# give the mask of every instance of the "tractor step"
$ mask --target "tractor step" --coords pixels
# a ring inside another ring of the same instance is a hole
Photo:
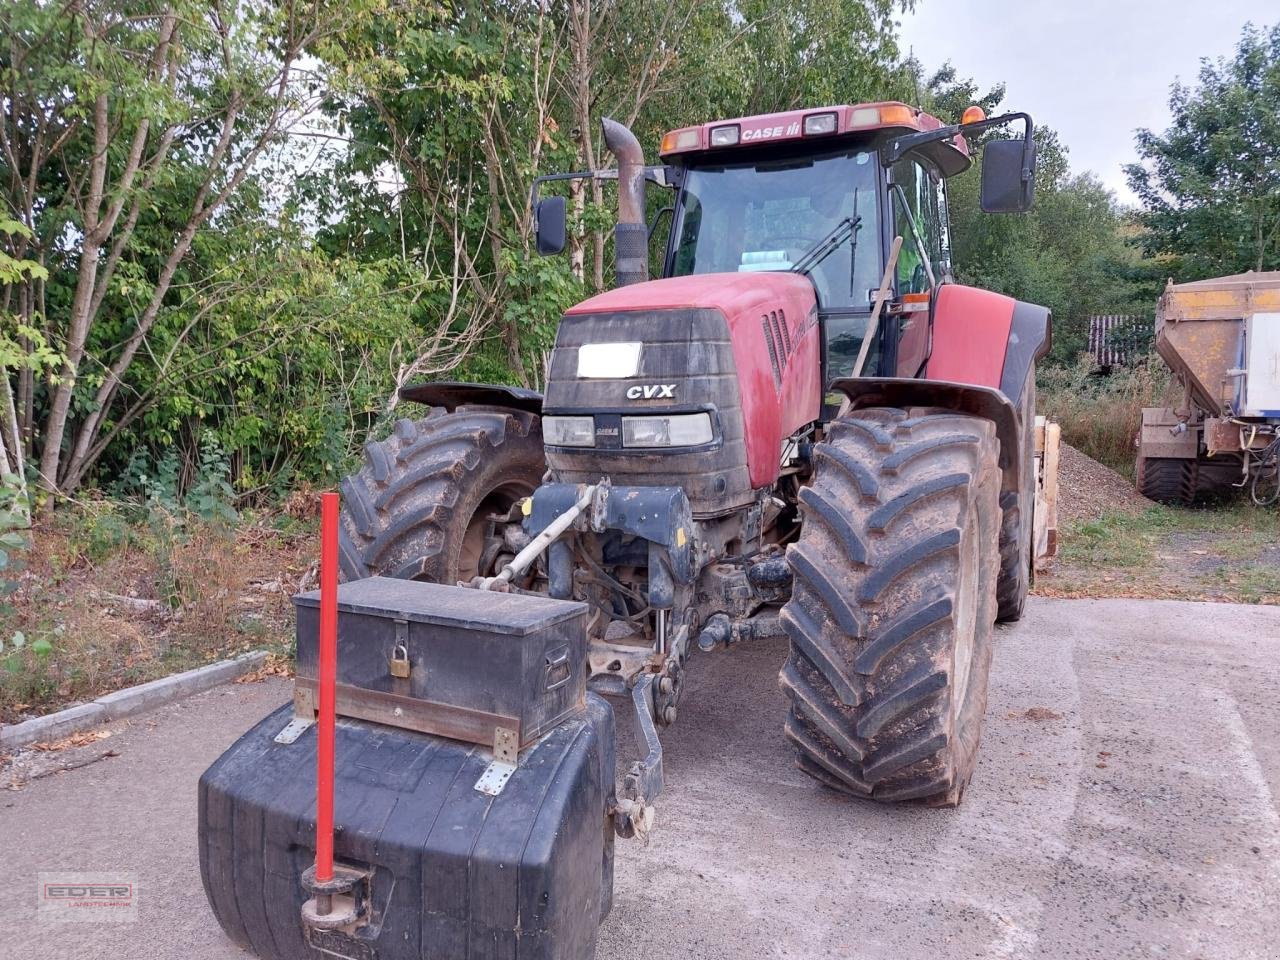
[[[434,960],[591,960],[599,926],[611,907],[614,845],[614,747],[613,713],[607,701],[588,693],[584,708],[520,751],[519,761],[496,794],[481,785],[495,758],[485,749],[438,736],[340,717],[336,732],[335,851],[343,912],[333,919],[304,916],[303,908],[316,891],[301,880],[314,860],[316,727],[305,729],[293,743],[278,743],[277,734],[291,721],[292,707],[284,705],[243,736],[202,776],[199,786],[199,851],[204,888],[220,925],[236,943],[270,960],[314,960],[317,956],[371,960],[430,957]]]

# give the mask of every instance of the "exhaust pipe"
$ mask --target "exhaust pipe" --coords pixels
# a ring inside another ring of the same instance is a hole
[[[648,280],[648,233],[645,221],[644,159],[641,145],[633,133],[625,126],[607,117],[601,120],[605,145],[615,157],[618,165],[619,215],[615,230],[616,285],[621,286]]]

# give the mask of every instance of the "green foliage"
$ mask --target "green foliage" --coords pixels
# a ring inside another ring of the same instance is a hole
[[[1154,298],[1142,281],[1138,258],[1124,241],[1124,219],[1109,191],[1091,174],[1071,173],[1067,150],[1054,131],[1041,125],[1035,129],[1038,155],[1035,204],[1027,215],[985,214],[979,208],[980,163],[947,183],[953,231],[952,244],[956,278],[963,283],[986,288],[1050,308],[1054,316],[1053,360],[1069,364],[1087,344],[1089,316],[1102,313],[1149,314]],[[960,80],[949,64],[926,81],[932,107],[945,119],[956,121],[966,105],[977,103],[991,115],[999,114],[1004,94],[1003,86],[981,94],[972,80]],[[978,160],[981,144],[990,139],[1022,135],[1016,124],[1005,131],[986,131],[971,144]]]
[[[1105,377],[1096,373],[1091,358],[1082,355],[1071,365],[1041,366],[1037,378],[1037,410],[1060,424],[1064,441],[1096,460],[1127,476],[1133,477],[1136,451],[1135,442],[1141,426],[1142,407],[1163,406],[1169,401],[1170,377],[1168,370],[1154,355],[1130,368],[1117,370]]]
[[[201,438],[196,479],[186,496],[186,507],[203,521],[231,524],[239,518],[233,506],[234,491],[228,479],[231,471],[230,464],[215,434],[207,431]]]
[[[25,488],[16,475],[4,470],[0,475],[0,599],[8,595],[16,585],[10,577],[24,568],[23,555],[30,545],[24,531],[30,526],[29,513]],[[0,613],[4,605],[0,601]]]
[[[1145,129],[1137,131],[1137,149],[1142,162],[1126,167],[1130,185],[1142,202],[1140,245],[1148,255],[1162,258],[1163,270],[1183,281],[1247,271],[1280,270],[1280,166],[1275,159],[1280,137],[1280,26],[1264,30],[1246,26],[1233,58],[1203,63],[1195,89],[1175,83],[1168,101],[1174,122],[1161,135]]]
[[[109,501],[84,505],[69,541],[91,563],[100,563],[135,542],[133,526],[122,505]]]

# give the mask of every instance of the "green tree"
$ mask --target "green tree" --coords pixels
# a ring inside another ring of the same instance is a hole
[[[1265,30],[1246,26],[1233,58],[1203,62],[1195,89],[1175,83],[1168,101],[1174,122],[1160,135],[1144,128],[1136,134],[1140,162],[1126,167],[1129,183],[1141,202],[1139,243],[1148,255],[1163,258],[1165,271],[1186,280],[1246,271],[1280,269],[1280,165],[1277,161],[1277,146],[1280,142],[1280,24]]]
[[[172,289],[187,280],[188,258],[198,233],[209,228],[291,124],[306,113],[315,90],[298,61],[305,47],[347,16],[348,4],[262,0],[108,0],[91,4],[9,3],[0,8],[0,24],[7,41],[0,53],[0,185],[6,205],[28,231],[14,242],[13,256],[27,256],[48,270],[48,277],[29,275],[17,299],[22,320],[66,357],[56,381],[45,386],[26,370],[17,375],[18,413],[27,454],[38,450],[40,480],[47,489],[69,492],[84,482],[121,395],[130,393],[130,369],[171,304]]]
[[[958,281],[1050,307],[1054,315],[1054,360],[1071,361],[1086,345],[1090,314],[1140,312],[1150,309],[1146,289],[1134,280],[1138,257],[1124,240],[1125,220],[1112,195],[1092,173],[1073,173],[1070,168],[1067,149],[1055,131],[1042,125],[1036,128],[1037,162],[1035,203],[1028,215],[984,214],[979,205],[981,146],[991,139],[1023,135],[1020,122],[1006,128],[987,130],[969,143],[976,161],[969,171],[948,181],[954,272]],[[925,82],[928,104],[943,120],[956,122],[967,104],[981,105],[991,117],[1003,111],[1004,86],[981,93],[972,80],[959,78],[948,63]]]

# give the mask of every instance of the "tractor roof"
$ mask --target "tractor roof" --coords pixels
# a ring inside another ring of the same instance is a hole
[[[816,150],[819,141],[843,139],[846,135],[872,132],[905,133],[933,130],[945,125],[935,117],[899,101],[880,102],[812,108],[715,121],[670,131],[662,138],[660,155],[667,159],[713,152],[722,157],[724,152],[784,142],[813,141]],[[957,135],[950,140],[928,145],[923,149],[948,177],[966,170],[972,162],[968,146],[963,136]]]

